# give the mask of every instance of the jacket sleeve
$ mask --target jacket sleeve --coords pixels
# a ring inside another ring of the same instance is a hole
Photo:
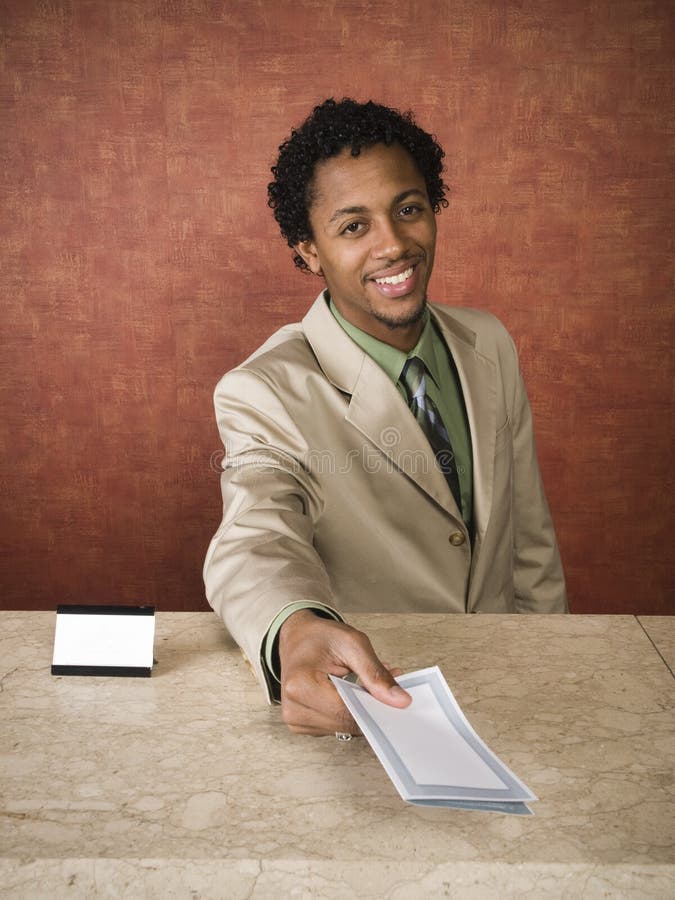
[[[308,450],[276,391],[256,373],[241,369],[229,373],[220,381],[215,394],[216,416],[225,451],[221,481],[223,501],[223,519],[208,549],[204,567],[206,594],[211,607],[220,615],[271,700],[269,673],[261,658],[263,643],[270,625],[284,608],[297,601],[312,601],[335,612],[327,572],[313,545],[313,528],[323,506],[320,492],[303,461]]]
[[[514,541],[513,554],[515,603],[518,612],[547,613],[566,613],[568,609],[564,576],[554,529],[542,482],[536,451],[531,411],[515,348],[510,338],[517,375],[512,406],[513,470],[512,492]]]

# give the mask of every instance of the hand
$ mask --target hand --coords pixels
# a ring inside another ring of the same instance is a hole
[[[282,718],[291,731],[318,736],[338,732],[361,733],[328,677],[329,673],[341,677],[353,672],[358,675],[361,684],[377,699],[391,706],[403,708],[410,704],[411,696],[397,685],[391,672],[377,657],[369,640],[365,634],[345,624],[319,617],[309,610],[303,609],[294,613],[284,622],[279,635],[279,654],[281,669],[281,698]]]

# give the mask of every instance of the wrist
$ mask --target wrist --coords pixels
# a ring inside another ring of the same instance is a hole
[[[293,612],[283,623],[279,631],[279,635],[287,633],[297,627],[302,627],[304,623],[310,622],[318,617],[314,609],[307,608],[303,608]]]

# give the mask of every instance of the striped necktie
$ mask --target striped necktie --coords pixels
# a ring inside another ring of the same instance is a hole
[[[450,439],[437,407],[426,393],[426,384],[425,365],[419,357],[411,357],[406,362],[401,375],[401,381],[407,390],[409,407],[423,431],[434,453],[438,465],[446,479],[459,509],[462,510],[461,495],[455,457]]]

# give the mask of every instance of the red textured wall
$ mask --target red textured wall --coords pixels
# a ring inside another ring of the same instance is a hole
[[[215,381],[281,324],[302,316],[320,285],[295,271],[266,205],[265,188],[277,145],[314,104],[329,95],[376,99],[416,111],[420,123],[436,133],[447,149],[452,206],[442,213],[432,297],[445,303],[486,307],[501,316],[518,341],[535,414],[542,464],[565,562],[573,611],[672,613],[673,328],[674,6],[671,0],[436,0],[432,2],[290,0],[249,1],[0,0],[0,249],[2,444],[2,606],[49,609],[59,602],[149,602],[166,609],[204,608],[200,569],[205,548],[220,516],[218,478],[209,458],[219,447],[210,398]]]

